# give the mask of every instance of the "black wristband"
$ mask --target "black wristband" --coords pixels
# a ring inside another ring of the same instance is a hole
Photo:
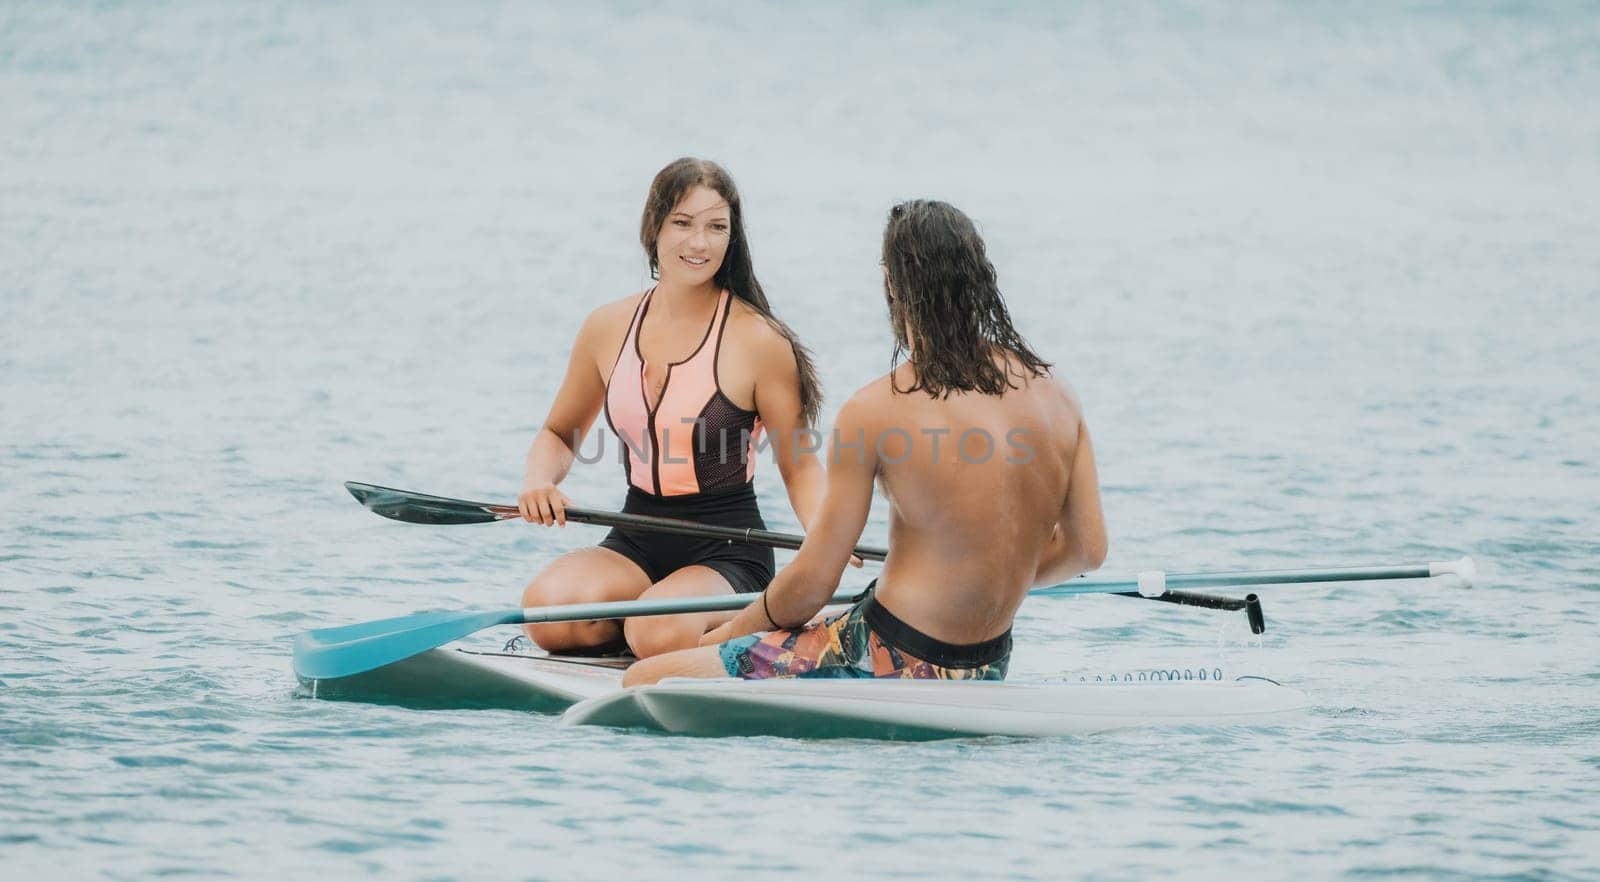
[[[784,630],[771,615],[768,604],[766,591],[762,591],[761,596],[761,601],[763,609],[763,613],[775,630]]]

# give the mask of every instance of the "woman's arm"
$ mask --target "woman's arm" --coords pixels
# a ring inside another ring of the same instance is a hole
[[[596,418],[604,402],[605,383],[599,369],[598,355],[611,335],[608,311],[614,309],[615,304],[592,312],[580,329],[572,347],[567,371],[544,423],[536,434],[527,454],[525,475],[518,503],[524,520],[565,525],[565,508],[571,501],[555,487],[567,476],[584,437]]]
[[[821,433],[803,421],[799,384],[799,372],[792,347],[787,338],[762,321],[749,323],[761,330],[756,361],[755,408],[766,430],[792,507],[804,532],[812,526],[826,490],[826,477],[817,453],[823,446]]]

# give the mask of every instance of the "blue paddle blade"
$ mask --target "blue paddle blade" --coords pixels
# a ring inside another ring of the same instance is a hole
[[[434,612],[417,614],[351,625],[313,630],[300,634],[293,644],[293,667],[300,678],[313,680],[333,679],[367,672],[441,646],[491,626],[518,623],[524,619],[522,609],[507,610]]]

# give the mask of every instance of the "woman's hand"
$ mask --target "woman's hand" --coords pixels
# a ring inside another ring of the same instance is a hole
[[[547,526],[555,525],[564,527],[566,522],[565,509],[572,502],[554,484],[544,483],[525,487],[518,497],[518,506],[524,521],[537,522]]]
[[[849,558],[849,565],[855,568],[861,568],[865,565],[863,559],[853,554]]]

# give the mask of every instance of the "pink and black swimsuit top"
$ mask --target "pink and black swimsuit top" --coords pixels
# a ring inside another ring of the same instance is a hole
[[[625,473],[631,486],[655,496],[679,496],[730,491],[746,487],[754,478],[756,443],[763,430],[757,412],[738,407],[723,393],[717,380],[717,364],[724,330],[731,310],[731,292],[724,290],[700,346],[685,360],[669,364],[661,394],[653,409],[647,399],[644,359],[639,347],[639,334],[655,289],[641,298],[607,384],[605,403],[606,420],[621,442]]]

